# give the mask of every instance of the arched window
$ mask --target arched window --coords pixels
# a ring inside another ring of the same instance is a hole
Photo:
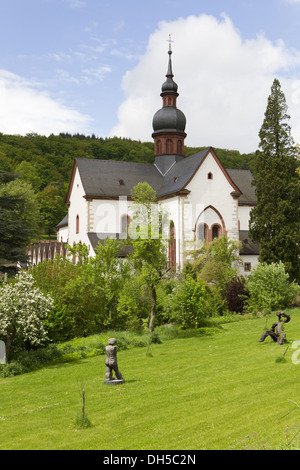
[[[80,233],[79,232],[79,215],[77,215],[76,218],[76,234]]]
[[[177,142],[177,154],[182,154],[182,142],[183,141],[179,140]]]
[[[176,269],[176,243],[175,230],[174,223],[172,220],[170,223],[170,230],[169,249],[169,263],[170,269],[175,271]]]
[[[207,240],[207,225],[203,223],[201,223],[198,227],[198,240],[203,241]]]
[[[157,140],[157,154],[162,154],[162,144],[161,140]]]
[[[173,152],[173,143],[172,139],[167,139],[166,144],[166,151],[168,154],[172,154]]]
[[[221,234],[221,229],[219,225],[214,225],[212,228],[212,239],[217,238],[219,238]]]
[[[213,175],[210,171],[208,174],[208,179],[212,180],[213,179]]]
[[[123,235],[127,235],[127,228],[130,222],[130,217],[126,214],[125,214],[121,216],[121,234]]]

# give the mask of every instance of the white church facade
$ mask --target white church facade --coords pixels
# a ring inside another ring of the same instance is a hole
[[[94,257],[97,244],[109,237],[120,239],[126,237],[127,225],[131,220],[131,190],[140,182],[147,182],[156,192],[158,200],[167,211],[168,221],[165,227],[166,238],[173,239],[169,244],[170,264],[180,270],[184,265],[187,241],[205,240],[210,241],[225,234],[232,240],[241,241],[240,255],[244,263],[241,274],[247,274],[258,261],[259,247],[253,244],[248,236],[249,213],[256,201],[251,172],[247,170],[224,169],[213,148],[209,147],[188,157],[184,157],[184,146],[186,119],[184,114],[177,107],[177,85],[173,79],[171,56],[172,52],[170,47],[167,76],[161,91],[163,107],[155,113],[153,120],[153,133],[155,152],[154,164],[94,159],[75,159],[67,197],[68,215],[57,227],[57,241],[71,244],[82,242],[88,247],[90,255]]]

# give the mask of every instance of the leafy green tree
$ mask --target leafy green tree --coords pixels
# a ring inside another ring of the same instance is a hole
[[[223,314],[227,309],[226,292],[229,284],[238,273],[238,268],[242,261],[239,255],[239,243],[229,239],[225,234],[221,238],[215,238],[212,242],[201,244],[201,248],[192,250],[188,252],[190,258],[185,267],[185,271],[192,274],[195,277],[199,277],[209,286],[210,292],[210,302],[216,313]]]
[[[23,204],[22,211],[18,211],[16,212],[19,218],[26,226],[30,227],[32,234],[32,239],[36,238],[39,234],[40,218],[40,214],[38,202],[37,197],[30,183],[23,181],[19,179],[16,179],[7,183],[1,188],[0,193],[12,196],[12,197],[19,198],[23,200]]]
[[[149,322],[149,331],[150,337],[153,333],[156,315],[157,301],[157,288],[167,270],[166,244],[162,234],[161,225],[162,220],[165,215],[157,202],[156,193],[154,189],[147,183],[138,183],[133,189],[131,194],[134,201],[133,208],[133,216],[132,221],[129,226],[129,235],[131,239],[130,243],[133,247],[133,251],[130,258],[136,271],[141,277],[150,290],[152,299],[152,304]]]
[[[14,180],[14,175],[4,172],[0,172],[0,265],[27,261],[27,246],[33,240],[37,233],[39,212],[35,196],[30,185],[26,183]]]
[[[99,243],[95,258],[88,257],[87,247],[83,244],[78,244],[68,250],[70,256],[64,260],[61,256],[49,261],[45,261],[30,269],[32,273],[42,291],[53,296],[55,306],[45,322],[51,339],[57,341],[66,340],[78,336],[85,336],[96,333],[108,328],[119,328],[126,326],[127,311],[117,310],[119,294],[124,284],[124,279],[128,279],[128,265],[118,255],[118,240],[106,240],[103,245]],[[74,257],[77,261],[76,265],[73,261]]]
[[[35,192],[39,191],[41,187],[41,179],[38,171],[34,165],[26,161],[22,161],[16,168],[16,173],[18,174],[19,178],[31,184],[32,187]]]
[[[287,104],[278,79],[275,79],[272,86],[262,126],[259,133],[260,140],[259,149],[256,153],[254,175],[255,190],[257,197],[257,206],[252,209],[250,214],[249,233],[254,242],[260,242],[260,261],[270,263],[283,262],[287,271],[293,279],[300,279],[300,186],[296,171],[297,164],[296,151],[288,122],[290,117],[287,113]]]
[[[228,283],[237,275],[238,267],[241,263],[241,260],[239,256],[239,243],[231,240],[224,234],[221,238],[215,238],[211,243],[205,243],[198,249],[191,251],[192,258],[186,267],[192,272],[200,276],[202,280],[211,285],[216,285],[224,298]]]
[[[137,330],[144,326],[144,322],[149,320],[149,311],[151,311],[152,301],[151,291],[149,287],[145,282],[144,277],[135,273],[135,274],[130,273],[124,280],[123,287],[119,294],[117,307],[119,320],[123,320],[121,323],[122,327]]]
[[[206,284],[200,277],[196,278],[190,274],[187,274],[178,285],[174,295],[172,297],[172,306],[173,320],[175,320],[177,324],[184,328],[198,328],[201,323],[201,319],[210,316],[209,307],[209,291],[207,288]]]
[[[43,191],[38,194],[38,199],[40,212],[41,216],[42,224],[47,234],[50,235],[54,233],[54,229],[57,224],[62,220],[66,213],[66,209],[64,201],[59,189],[52,185],[48,185]]]

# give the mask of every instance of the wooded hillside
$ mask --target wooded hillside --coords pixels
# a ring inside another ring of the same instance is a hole
[[[97,138],[93,135],[87,136],[79,134],[73,135],[68,134],[52,135],[48,137],[30,133],[25,136],[15,135],[7,135],[0,133],[0,171],[13,172],[22,182],[30,185],[36,195],[40,210],[42,231],[46,234],[51,234],[56,224],[62,219],[66,212],[66,208],[64,202],[75,157],[86,158],[109,159],[154,163],[154,142],[143,142],[122,138]],[[242,154],[235,150],[215,149],[217,154],[225,168],[252,169],[253,154]],[[186,147],[184,155],[189,156],[203,148],[196,148]]]

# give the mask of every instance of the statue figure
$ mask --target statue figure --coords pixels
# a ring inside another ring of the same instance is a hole
[[[284,343],[286,336],[284,332],[283,326],[284,324],[289,322],[290,321],[290,317],[289,315],[284,313],[285,312],[277,312],[276,314],[278,317],[278,322],[273,323],[270,330],[268,330],[264,331],[260,338],[259,342],[263,342],[266,338],[267,336],[271,336],[271,337],[275,343],[276,341],[280,346]]]
[[[110,338],[108,341],[108,345],[109,344],[106,348],[106,361],[105,359],[106,371],[105,379],[104,383],[108,384],[112,384],[112,385],[124,383],[125,381],[123,378],[121,373],[118,368],[117,359],[117,349],[115,345],[118,341],[114,338]],[[115,372],[116,378],[113,378],[113,371]]]

